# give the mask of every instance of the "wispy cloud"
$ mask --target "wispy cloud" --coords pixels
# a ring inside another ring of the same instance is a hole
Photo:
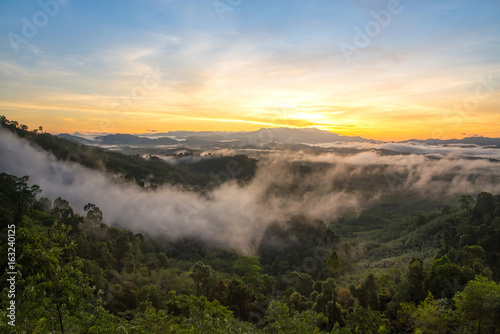
[[[113,107],[142,82],[150,69],[160,68],[164,79],[157,89],[148,92],[147,97],[127,108],[132,114],[142,112],[147,120],[152,114],[186,116],[184,128],[199,128],[206,119],[220,120],[221,129],[229,129],[237,123],[241,125],[237,130],[252,129],[263,124],[313,125],[331,128],[345,124],[344,132],[382,137],[391,131],[391,137],[400,138],[409,130],[393,132],[411,119],[411,131],[416,134],[430,133],[443,124],[440,119],[447,109],[474,91],[479,75],[492,75],[495,91],[466,119],[468,126],[477,125],[475,132],[499,133],[490,125],[500,104],[500,66],[497,56],[500,52],[499,8],[494,1],[485,1],[480,5],[472,1],[447,1],[425,5],[417,2],[401,1],[402,12],[392,17],[391,22],[348,62],[338,43],[345,41],[351,43],[358,30],[365,31],[367,23],[376,21],[372,11],[386,10],[387,2],[359,0],[345,4],[320,1],[314,3],[275,1],[246,1],[236,7],[222,21],[210,2],[158,1],[138,3],[126,0],[121,8],[111,10],[107,3],[71,3],[16,56],[5,37],[0,38],[0,107],[6,110],[12,104],[18,105],[10,118],[25,117],[29,109],[23,112],[21,105],[39,105],[51,118],[50,105],[81,112],[82,122],[87,110],[99,111],[104,119],[115,119]],[[0,16],[0,30],[19,31],[20,17],[40,8],[34,6],[27,9],[11,3]],[[150,126],[131,117],[128,124],[124,118],[114,124],[123,131]],[[314,108],[320,104],[346,111],[341,115]],[[447,125],[449,136],[458,135],[466,129],[455,129]],[[296,106],[283,113],[278,111],[285,105]],[[163,122],[164,129],[173,129],[174,123]],[[54,131],[61,130],[62,124],[54,121]],[[306,112],[311,115],[308,120],[298,116]],[[268,116],[274,107],[279,114]]]

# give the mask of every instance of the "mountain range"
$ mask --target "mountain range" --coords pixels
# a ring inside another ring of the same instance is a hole
[[[145,146],[170,145],[182,144],[189,145],[210,145],[217,144],[240,145],[244,144],[251,145],[274,143],[303,144],[318,144],[340,142],[356,142],[381,143],[377,141],[356,136],[346,136],[314,128],[263,128],[256,131],[240,132],[204,131],[200,132],[190,131],[172,131],[164,133],[144,134],[106,134],[90,139],[80,133],[70,134],[59,134],[58,137],[82,144],[88,145]],[[413,143],[429,145],[473,145],[500,148],[500,138],[479,137],[475,136],[458,139],[443,140],[439,139],[430,139],[422,140],[414,139],[398,142],[401,143]]]

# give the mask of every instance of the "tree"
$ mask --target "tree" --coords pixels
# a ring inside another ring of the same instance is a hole
[[[326,262],[326,265],[329,270],[334,276],[342,271],[343,265],[336,251],[332,249],[332,251]]]
[[[403,302],[398,305],[400,307],[397,311],[397,315],[394,320],[394,326],[397,332],[413,332],[415,328],[414,318],[414,314],[416,310],[416,306],[414,302]]]
[[[423,215],[418,215],[416,221],[417,226],[422,226],[426,224],[427,220],[427,218]]]
[[[83,218],[75,214],[72,208],[67,200],[58,197],[54,202],[54,207],[53,212],[57,217],[60,222],[64,224],[72,226],[73,231],[77,230],[77,227],[79,223],[83,222]]]
[[[342,308],[342,309],[346,310],[354,305],[355,300],[354,299],[349,289],[347,289],[343,288],[338,291],[338,302]]]
[[[23,298],[19,300],[18,320],[28,332],[51,332],[58,331],[62,333],[73,332],[71,328],[93,326],[100,322],[101,317],[109,319],[109,315],[102,308],[102,302],[89,283],[89,279],[83,272],[83,261],[74,255],[75,244],[69,238],[70,227],[57,223],[50,227],[45,227],[26,217],[18,231],[18,240],[17,244],[22,245],[18,259],[18,267],[22,270],[17,283],[18,296]],[[91,321],[88,316],[94,312],[96,316]]]
[[[495,209],[495,199],[493,195],[486,192],[482,192],[478,194],[473,210],[472,208],[472,217],[479,222],[484,221],[486,216],[493,217]],[[490,221],[488,222],[483,222],[488,224],[492,222]]]
[[[457,293],[454,299],[457,309],[465,327],[474,327],[478,334],[485,333],[493,333],[495,329],[500,328],[500,285],[482,276],[478,276],[475,280],[469,282],[463,291]]]
[[[463,266],[467,266],[472,268],[472,273],[474,277],[477,273],[482,271],[484,264],[486,260],[486,253],[482,247],[475,245],[471,246],[466,246],[458,252],[457,257],[459,263]]]
[[[451,333],[456,324],[457,320],[453,311],[449,307],[443,299],[435,301],[431,293],[415,310],[412,315],[415,324],[416,330],[415,332],[421,331],[423,333],[436,334],[447,333]]]
[[[317,312],[321,312],[328,317],[329,321],[328,328],[332,329],[336,322],[343,322],[343,319],[341,317],[341,311],[339,307],[337,307],[337,298],[335,280],[332,278],[328,278],[327,280],[321,283],[321,292],[316,297],[313,307]]]
[[[497,232],[500,232],[500,216],[496,216],[492,221],[491,223],[491,227]]]
[[[423,285],[426,278],[426,274],[424,270],[423,263],[422,259],[412,257],[409,263],[407,277],[407,281],[409,285],[409,292],[412,299],[415,303],[419,303],[424,300],[426,296],[426,292]]]
[[[357,288],[353,285],[350,286],[350,291],[354,297],[358,299],[359,304],[363,307],[369,307],[375,310],[379,308],[379,302],[377,293],[378,291],[378,285],[373,274],[369,274],[366,278],[364,282],[359,286]]]
[[[47,213],[51,212],[53,208],[52,203],[48,198],[44,197],[42,197],[34,204],[34,208],[37,210],[42,211]]]
[[[315,313],[311,311],[295,312],[291,311],[286,304],[275,300],[272,300],[268,307],[267,314],[264,320],[267,324],[263,332],[270,333],[284,334],[293,333],[299,334],[306,333],[320,333],[320,327],[328,321],[323,314],[315,314]]]
[[[88,204],[84,206],[84,211],[88,212],[87,213],[86,218],[88,220],[97,222],[101,222],[103,218],[103,214],[101,210],[95,204],[89,203]]]
[[[244,282],[248,285],[259,290],[263,288],[264,282],[260,274],[262,269],[259,260],[253,257],[247,256],[242,256],[234,263],[233,267],[234,269]]]
[[[380,312],[368,308],[364,308],[358,305],[359,306],[355,306],[352,312],[346,315],[346,322],[348,327],[352,329],[356,333],[370,333],[377,334],[383,332],[389,323],[383,316]]]
[[[151,309],[147,310],[147,317],[148,321],[144,321],[141,317],[137,318],[138,323],[146,328],[140,333],[213,333],[217,334],[228,333],[245,333],[249,332],[249,325],[244,323],[238,322],[227,308],[223,306],[217,301],[209,301],[203,296],[199,297],[184,295],[176,295],[175,291],[170,291],[166,297],[166,310],[155,312]],[[167,321],[170,326],[164,326]],[[169,317],[165,317],[166,312]]]
[[[209,265],[206,265],[200,261],[199,261],[194,264],[191,274],[189,276],[194,280],[195,284],[195,294],[199,296],[203,295],[209,300],[213,300],[214,296],[212,288],[216,281],[216,277],[215,273]]]
[[[425,281],[425,288],[432,293],[432,294],[441,298],[452,298],[459,289],[460,269],[448,259],[446,255],[441,258],[436,260],[435,260],[432,266],[428,277]]]
[[[40,187],[37,185],[28,186],[29,176],[24,176],[16,179],[14,176],[15,180],[16,198],[18,206],[17,214],[15,220],[19,222],[29,207],[35,203],[36,197],[41,191]]]
[[[227,304],[232,311],[242,319],[247,319],[249,314],[249,305],[255,297],[251,293],[248,288],[243,281],[233,278],[229,283],[227,300]]]
[[[462,195],[459,201],[460,203],[460,208],[466,211],[466,216],[468,220],[470,220],[471,210],[473,206],[474,202],[474,200],[472,196],[468,195]]]
[[[305,296],[309,296],[312,293],[313,289],[314,282],[310,275],[304,273],[300,273],[296,271],[291,271],[286,277],[286,282],[291,285],[294,290]]]
[[[368,296],[368,304],[372,309],[377,310],[379,307],[379,302],[377,293],[378,291],[378,285],[376,282],[374,275],[370,273],[365,280],[364,284],[364,288],[366,289]]]

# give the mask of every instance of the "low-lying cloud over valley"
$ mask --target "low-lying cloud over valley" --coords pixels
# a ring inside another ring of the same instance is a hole
[[[68,200],[71,206],[81,212],[84,205],[90,202],[95,204],[104,212],[104,220],[107,224],[119,226],[154,236],[163,235],[173,238],[196,237],[249,254],[254,253],[267,226],[276,221],[285,222],[295,215],[301,214],[329,222],[337,219],[348,213],[358,213],[363,209],[373,205],[387,192],[413,192],[422,196],[446,197],[464,194],[475,194],[482,191],[500,193],[500,162],[483,159],[475,159],[445,152],[428,152],[434,154],[400,154],[382,155],[379,151],[373,150],[341,155],[333,152],[316,154],[299,151],[273,151],[260,159],[256,174],[252,180],[242,184],[235,181],[226,182],[204,195],[172,186],[163,186],[156,190],[146,190],[108,173],[85,168],[77,164],[58,161],[50,154],[31,146],[27,142],[0,128],[1,147],[0,171],[18,176],[30,175],[30,184],[37,184],[44,190],[41,195],[53,200],[60,196]]]

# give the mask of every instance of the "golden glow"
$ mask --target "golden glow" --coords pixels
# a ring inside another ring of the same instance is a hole
[[[136,108],[106,108],[101,104],[90,105],[50,104],[46,101],[29,101],[22,103],[2,101],[0,105],[0,113],[32,127],[43,126],[46,131],[54,133],[69,132],[78,132],[142,133],[151,130],[163,132],[174,130],[213,131],[251,131],[266,127],[312,127],[341,134],[384,140],[395,140],[435,138],[459,138],[475,134],[494,137],[500,135],[496,125],[500,123],[500,116],[479,108],[476,113],[481,113],[481,117],[465,117],[451,113],[448,109],[428,108],[417,105],[413,107],[400,104],[391,106],[383,105],[379,106],[357,101],[351,105],[344,103],[334,106],[323,103],[321,105],[294,104],[276,101],[269,103],[226,101],[221,103],[199,102],[197,106],[193,104],[160,107],[155,100]]]
[[[254,59],[251,67],[251,54],[245,63],[229,61],[208,72],[184,73],[189,79],[172,83],[166,79],[158,84],[144,88],[142,79],[147,71],[140,67],[133,79],[96,82],[89,94],[74,88],[51,90],[32,85],[28,79],[22,84],[9,86],[0,102],[0,113],[11,119],[26,124],[32,128],[41,125],[50,133],[75,132],[143,133],[152,130],[163,132],[174,130],[213,131],[249,131],[274,127],[313,127],[345,135],[384,140],[395,140],[435,138],[460,138],[475,134],[500,138],[499,123],[500,93],[487,91],[475,77],[468,82],[459,81],[455,72],[443,72],[433,78],[420,75],[410,68],[397,70],[401,78],[391,78],[387,84],[384,80],[384,73],[368,73],[339,64],[334,73],[308,72],[304,69],[283,72],[268,70],[278,65]],[[476,87],[480,87],[481,99],[469,110],[464,109],[464,101],[473,100]],[[78,84],[86,87],[93,84],[84,81]],[[54,78],[47,75],[47,82]]]
[[[92,9],[77,12],[70,10],[55,20],[40,35],[17,47],[6,39],[0,45],[0,113],[31,127],[42,125],[48,132],[120,132],[139,133],[148,131],[195,130],[251,131],[266,127],[313,127],[346,135],[388,140],[419,138],[459,138],[471,135],[500,137],[500,87],[498,6],[492,0],[480,6],[453,1],[438,2],[433,6],[414,4],[395,19],[376,36],[371,36],[369,45],[346,51],[341,42],[357,45],[356,26],[365,27],[365,19],[372,20],[370,10],[380,11],[386,1],[363,1],[339,3],[335,1],[290,1],[290,6],[254,1],[227,13],[227,21],[221,22],[210,1],[203,1],[203,5],[193,6],[191,1],[146,1],[144,6],[123,6],[118,14],[96,9],[96,2],[83,2]],[[7,6],[0,21],[3,31],[22,34],[19,18],[26,14],[20,6]],[[325,15],[329,20],[318,19],[317,14]],[[130,15],[144,18],[130,21]]]

